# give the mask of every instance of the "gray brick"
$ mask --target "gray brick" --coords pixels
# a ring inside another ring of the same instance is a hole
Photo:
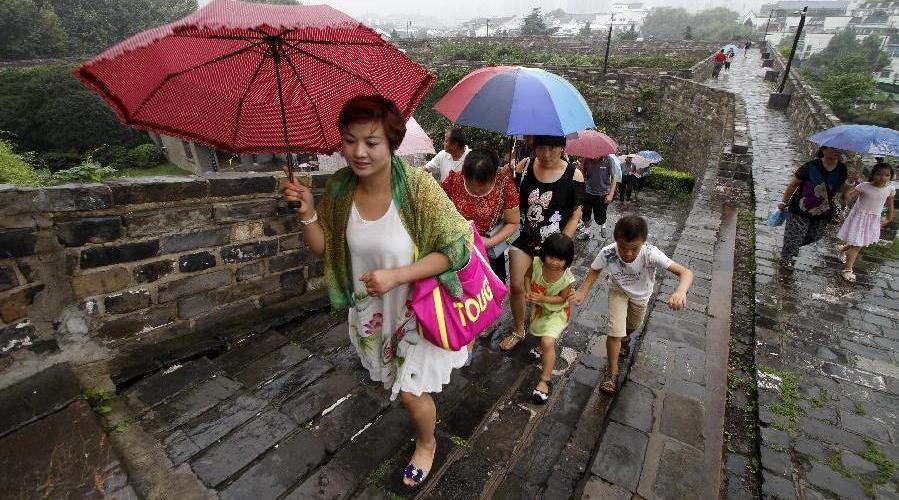
[[[35,192],[34,205],[37,210],[49,212],[89,211],[108,208],[112,205],[112,199],[110,190],[105,184],[68,184],[39,189]]]
[[[260,241],[251,242],[228,246],[221,249],[221,256],[224,263],[232,263],[245,262],[275,255],[277,252],[277,240]]]
[[[210,189],[210,195],[214,197],[227,197],[249,195],[263,193],[273,193],[276,188],[278,183],[276,178],[271,174],[235,173],[225,173],[212,177],[208,178]]]
[[[158,254],[159,250],[159,240],[150,240],[146,241],[107,246],[90,247],[81,251],[80,256],[80,268],[86,269],[115,264],[130,262],[152,258]]]
[[[797,497],[795,488],[792,481],[763,470],[761,488],[763,498],[776,498],[785,500],[796,499]]]
[[[591,469],[592,473],[606,480],[631,492],[635,492],[642,469],[648,439],[646,435],[632,428],[611,421],[603,434],[596,457]]]
[[[100,243],[112,241],[121,237],[123,232],[121,217],[96,217],[79,219],[57,223],[55,228],[58,239],[66,246],[73,247],[81,246],[87,243]]]
[[[8,263],[0,263],[0,292],[2,292],[17,287],[19,284],[19,280],[13,262],[11,261]]]
[[[653,486],[653,491],[658,497],[673,498],[693,498],[701,488],[704,475],[703,462],[696,458],[703,456],[701,451],[674,441],[665,439],[662,452],[659,462],[656,480]]]
[[[214,294],[210,292],[204,292],[198,294],[180,298],[177,303],[178,305],[178,317],[185,319],[190,319],[208,313],[218,306],[218,303],[215,299]]]
[[[175,253],[197,249],[220,246],[229,243],[230,229],[226,227],[212,229],[200,230],[188,233],[178,234],[173,235],[162,238],[161,243],[161,251],[164,253]]]
[[[107,182],[116,205],[122,205],[167,202],[207,197],[209,192],[207,181],[190,177],[164,176],[157,177],[149,177],[131,178],[123,180],[115,180]]]
[[[120,314],[130,312],[148,307],[150,304],[150,294],[148,289],[137,289],[135,290],[130,290],[110,295],[104,298],[104,303],[105,311],[108,313]]]
[[[170,259],[165,259],[135,266],[133,270],[133,276],[136,283],[147,283],[154,282],[167,275],[175,272],[175,261]]]
[[[612,420],[625,424],[645,432],[651,432],[653,423],[653,411],[655,396],[651,390],[634,382],[630,382],[623,385],[610,414]]]
[[[176,318],[176,308],[174,303],[170,304],[158,305],[142,312],[125,315],[107,322],[101,325],[98,332],[100,336],[110,340],[122,339],[140,333],[147,332],[173,322]]]
[[[836,494],[842,497],[856,499],[863,499],[867,497],[862,486],[857,480],[846,477],[833,471],[827,467],[817,462],[812,462],[810,471],[806,474],[806,478],[812,485]]]
[[[238,282],[245,281],[261,275],[263,272],[263,264],[260,260],[243,266],[238,269],[235,273],[235,276]]]
[[[226,269],[219,270],[176,280],[160,285],[158,295],[158,302],[163,303],[168,302],[181,297],[225,286],[231,282],[231,272]]]
[[[214,204],[213,207],[215,220],[219,222],[236,222],[250,220],[263,219],[275,215],[276,207],[276,203],[274,199],[271,200],[224,203]]]
[[[191,463],[192,468],[199,478],[208,486],[212,487],[221,483],[250,463],[288,434],[294,427],[292,420],[286,416],[276,411],[270,410],[252,421],[212,447]]]
[[[36,238],[35,231],[30,228],[24,228],[22,229],[0,229],[0,258],[12,258],[28,256],[35,253]]]
[[[700,449],[703,448],[704,439],[702,431],[702,426],[697,424],[704,421],[704,411],[701,401],[685,397],[678,394],[669,393],[665,397],[663,404],[660,426],[661,432]]]

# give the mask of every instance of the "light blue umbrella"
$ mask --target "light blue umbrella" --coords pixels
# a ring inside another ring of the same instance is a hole
[[[741,48],[736,45],[732,44],[729,44],[721,48],[726,54],[729,50],[733,50],[735,54],[737,54],[741,52]]]
[[[662,162],[663,158],[658,152],[646,150],[647,151],[641,151],[636,154],[646,159],[653,163],[657,163]]]
[[[876,156],[899,156],[899,132],[892,129],[870,125],[850,124],[852,125],[842,125],[814,134],[807,139],[817,145]]]

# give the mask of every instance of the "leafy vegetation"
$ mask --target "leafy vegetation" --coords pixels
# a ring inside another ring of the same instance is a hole
[[[648,179],[649,185],[653,188],[660,191],[664,191],[676,195],[689,195],[692,191],[695,181],[694,176],[687,172],[678,171],[657,165],[653,167]]]
[[[533,8],[532,12],[524,18],[521,28],[521,36],[545,36],[553,34],[556,30],[555,28],[550,28],[545,23],[541,8],[537,7],[538,8]]]
[[[89,90],[72,76],[72,67],[67,65],[54,65],[36,68],[0,70],[0,129],[12,133],[11,137],[22,149],[41,152],[54,151],[66,151],[83,152],[107,144],[118,143],[128,146],[133,146],[146,141],[146,135],[121,124],[111,109],[95,94]]]
[[[27,59],[93,55],[122,40],[147,29],[176,20],[196,10],[197,0],[93,0],[88,2],[71,0],[0,0],[0,59]]]
[[[722,7],[704,10],[693,14],[682,8],[666,7],[657,7],[650,10],[641,29],[641,35],[645,38],[681,40],[680,39],[693,39],[719,41],[730,41],[747,38],[752,34],[752,29],[738,22],[739,14],[735,11]]]

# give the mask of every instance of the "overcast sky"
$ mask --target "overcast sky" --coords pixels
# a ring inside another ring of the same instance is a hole
[[[480,16],[497,16],[526,13],[536,6],[542,7],[544,11],[558,8],[562,8],[569,12],[607,12],[610,5],[620,0],[460,0],[441,1],[403,0],[307,0],[306,4],[328,4],[346,13],[358,18],[367,15],[419,15],[441,17],[449,20],[468,19]],[[642,0],[643,4],[648,7],[667,5],[686,8],[690,10],[699,10],[716,6],[725,6],[742,13],[761,4],[765,0],[737,0],[736,2],[724,0]],[[211,0],[198,0],[202,7]],[[624,0],[637,2],[641,0]]]

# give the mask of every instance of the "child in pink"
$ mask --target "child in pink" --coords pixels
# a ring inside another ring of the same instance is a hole
[[[845,264],[842,273],[843,278],[850,282],[855,282],[854,264],[862,247],[868,246],[879,241],[881,227],[891,223],[893,218],[893,201],[895,189],[891,184],[894,174],[892,167],[885,163],[879,163],[872,167],[868,182],[861,183],[856,186],[848,193],[849,197],[855,196],[859,197],[837,234],[840,239],[846,242],[845,246],[840,247],[841,257]],[[881,222],[881,214],[883,206],[887,207],[888,212],[886,221]]]

